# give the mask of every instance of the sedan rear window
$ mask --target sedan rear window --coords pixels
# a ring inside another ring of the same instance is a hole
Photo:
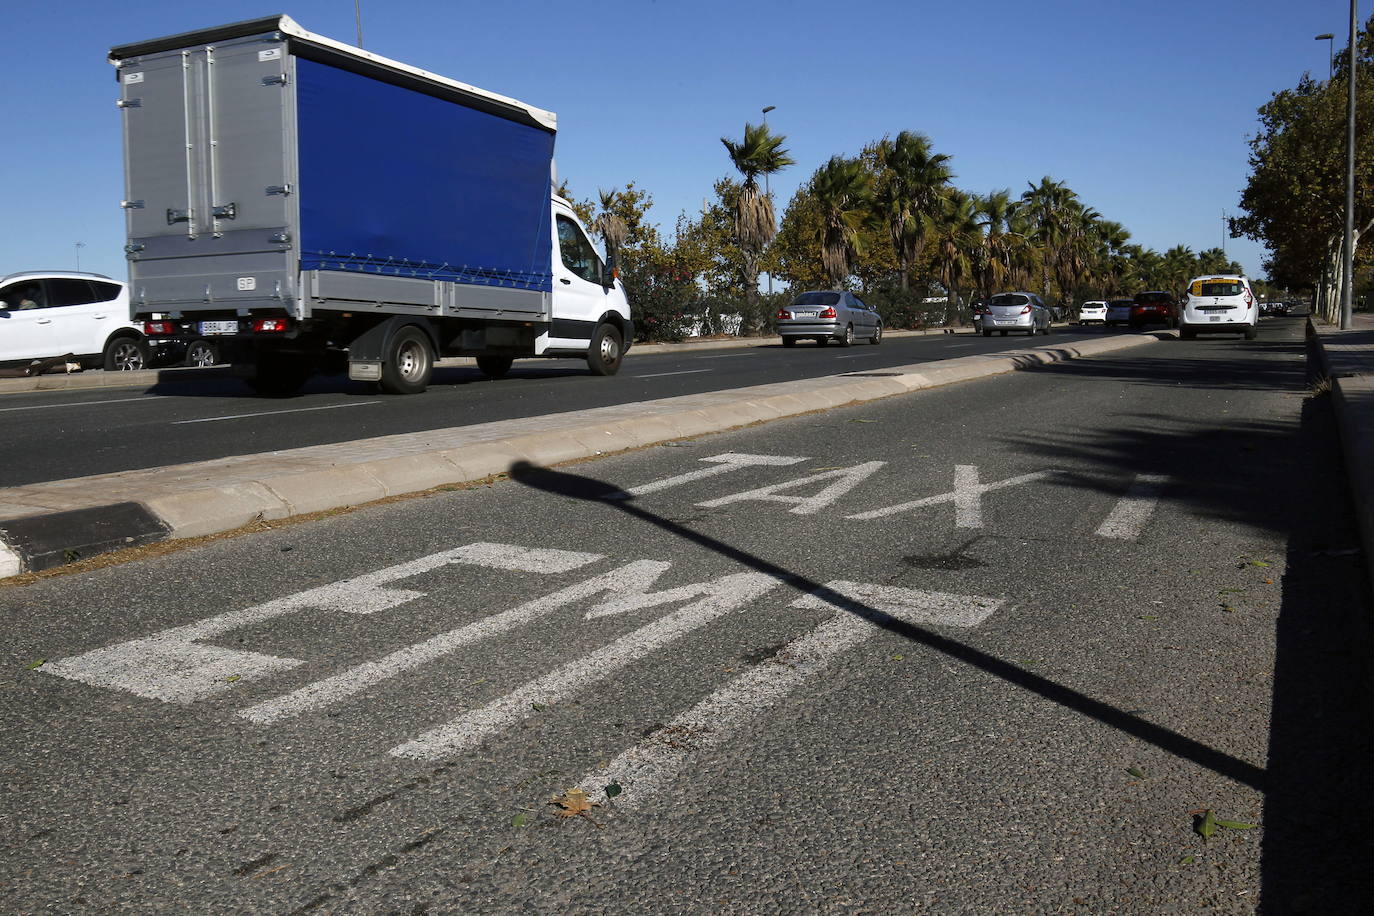
[[[1210,297],[1221,297],[1242,295],[1243,287],[1241,282],[1234,280],[1214,279],[1195,281],[1191,286],[1190,293],[1195,296]]]
[[[1169,293],[1163,292],[1148,292],[1139,294],[1135,298],[1135,302],[1141,304],[1154,304],[1171,302],[1173,297]]]
[[[1029,303],[1029,299],[1027,296],[1018,294],[1000,294],[992,297],[989,303],[993,306],[1021,306]]]
[[[798,295],[791,304],[795,306],[816,305],[834,306],[840,302],[840,293],[834,292],[808,292]]]

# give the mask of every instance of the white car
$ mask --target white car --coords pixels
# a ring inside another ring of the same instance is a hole
[[[1100,324],[1106,324],[1107,306],[1106,301],[1085,301],[1079,309],[1078,321],[1079,325]]]
[[[24,365],[39,360],[73,353],[83,365],[111,370],[145,369],[149,362],[149,348],[142,330],[131,323],[127,284],[96,273],[51,271],[15,273],[0,279],[0,365]]]
[[[1242,275],[1208,275],[1195,278],[1191,281],[1180,312],[1179,329],[1181,339],[1192,339],[1199,333],[1240,333],[1248,340],[1256,339],[1259,308],[1248,278]]]

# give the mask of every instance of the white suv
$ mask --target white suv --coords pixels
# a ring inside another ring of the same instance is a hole
[[[1199,333],[1212,333],[1219,332],[1240,333],[1248,340],[1256,339],[1259,308],[1248,278],[1242,275],[1206,275],[1192,279],[1180,310],[1179,329],[1181,339],[1192,339]]]
[[[24,365],[37,360],[73,353],[83,365],[111,370],[145,369],[149,362],[149,347],[142,331],[131,323],[127,284],[96,273],[52,271],[15,273],[0,279],[0,365]]]

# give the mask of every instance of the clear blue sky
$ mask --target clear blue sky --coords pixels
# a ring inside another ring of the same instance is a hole
[[[959,187],[978,192],[1007,187],[1017,194],[1045,174],[1068,183],[1088,205],[1129,228],[1135,242],[1161,250],[1181,242],[1198,251],[1222,243],[1222,209],[1234,212],[1248,173],[1246,138],[1255,131],[1255,108],[1308,71],[1325,78],[1328,46],[1312,36],[1334,31],[1345,46],[1348,0],[1155,0],[1149,3],[1072,0],[879,0],[763,2],[752,0],[620,0],[574,3],[545,0],[362,0],[363,43],[366,49],[558,112],[557,165],[579,199],[632,180],[655,197],[651,216],[669,232],[679,211],[697,212],[716,178],[731,171],[720,136],[736,136],[770,104],[769,125],[784,135],[797,165],[772,181],[780,212],[798,185],[832,154],[856,154],[866,142],[909,128],[929,135],[937,150],[951,155]],[[80,267],[124,278],[119,90],[105,55],[112,45],[282,12],[313,32],[352,43],[356,35],[353,0],[297,0],[293,3],[71,0],[5,0],[0,15],[12,69],[0,105],[0,166],[5,216],[0,221],[0,274],[23,269],[74,267],[79,250]],[[1263,252],[1253,242],[1227,239],[1227,251],[1258,275]]]

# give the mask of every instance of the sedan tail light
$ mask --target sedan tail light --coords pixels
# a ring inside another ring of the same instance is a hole
[[[1025,305],[1021,311],[1020,314],[1024,315],[1032,313],[1032,307],[1029,305]]]
[[[827,307],[820,312],[818,317],[823,318],[835,318],[837,314],[835,309],[832,307]]]
[[[790,320],[791,314],[785,309],[779,309],[776,314],[775,318],[778,320]]]

